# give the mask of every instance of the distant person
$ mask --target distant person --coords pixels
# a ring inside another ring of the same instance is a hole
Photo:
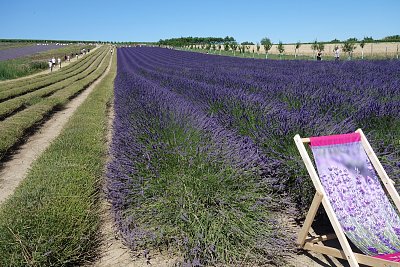
[[[90,48],[88,48],[88,54],[90,52]]]
[[[78,61],[78,53],[76,53],[76,58]]]
[[[53,57],[52,59],[51,59],[53,67],[56,65],[56,60],[54,56]]]
[[[62,58],[58,57],[57,62],[59,66],[60,69],[61,67],[61,59]]]
[[[111,51],[111,55],[113,55],[113,50],[112,47],[110,53]]]
[[[321,61],[322,59],[322,53],[320,50],[317,54],[317,61]]]
[[[336,46],[334,49],[334,53],[335,61],[338,61],[339,59],[340,54],[339,53],[339,47]]]
[[[51,58],[48,62],[49,68],[52,73],[53,66]]]
[[[70,61],[70,56],[68,54],[67,59],[69,63]]]
[[[65,61],[67,61],[67,55],[65,53],[64,60]]]

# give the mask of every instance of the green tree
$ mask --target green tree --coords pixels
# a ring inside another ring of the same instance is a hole
[[[348,59],[351,60],[352,58],[353,52],[354,50],[357,46],[354,40],[354,38],[350,38],[343,43],[342,48],[343,52],[348,53]]]
[[[257,42],[256,47],[258,55],[259,55],[260,48],[261,46],[260,47],[260,43]]]
[[[277,48],[278,51],[280,55],[280,60],[282,56],[282,54],[285,50],[284,46],[282,42],[283,41],[279,41]]]
[[[229,42],[225,42],[224,45],[224,50],[227,51],[229,50],[230,44]]]
[[[234,57],[236,55],[236,51],[238,47],[237,42],[232,42],[231,41],[230,46],[233,51]]]
[[[266,60],[268,57],[268,53],[270,49],[271,49],[273,44],[272,43],[270,39],[266,37],[261,40],[261,45],[263,45],[266,53]]]
[[[318,51],[320,52],[324,51],[325,46],[324,45],[322,42],[319,42],[317,48]]]
[[[295,58],[297,58],[297,54],[299,49],[301,45],[301,43],[302,42],[298,41],[295,46]]]
[[[313,58],[315,58],[315,54],[317,53],[315,53],[318,48],[318,44],[317,40],[316,40],[312,43],[311,48],[313,51]]]

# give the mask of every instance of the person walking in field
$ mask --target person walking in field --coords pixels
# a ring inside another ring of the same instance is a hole
[[[68,54],[67,59],[69,63],[70,61],[70,56]]]
[[[51,58],[48,62],[50,71],[52,72],[53,66]]]
[[[318,51],[317,56],[317,61],[321,61],[322,59],[322,52],[320,51]]]
[[[57,62],[59,66],[60,69],[61,67],[61,59],[62,58],[58,57]]]
[[[53,67],[56,65],[56,60],[54,56],[53,57],[52,59],[51,59]]]
[[[338,61],[339,59],[339,48],[337,45],[334,49],[334,53],[335,61]]]

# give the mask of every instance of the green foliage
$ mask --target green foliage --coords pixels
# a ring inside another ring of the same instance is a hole
[[[338,43],[342,42],[338,39],[336,38],[332,40],[331,39],[330,43]]]
[[[242,42],[241,45],[254,45],[254,43],[253,42],[245,41],[246,42]]]
[[[354,37],[350,38],[348,38],[347,41],[355,43],[356,42],[358,42],[358,39]]]
[[[354,38],[351,38],[347,40],[343,43],[342,48],[343,52],[348,53],[349,59],[353,58],[352,57],[352,54],[354,50],[357,46],[357,45],[354,40]]]
[[[301,43],[302,42],[298,41],[295,46],[296,49],[299,49],[301,45]]]
[[[315,52],[317,49],[318,51],[318,43],[316,39],[312,44],[311,47],[311,49]]]
[[[400,35],[391,35],[393,36],[389,36],[382,38],[383,41],[396,42],[400,42]]]
[[[321,42],[319,42],[317,46],[317,50],[320,52],[324,51],[324,47],[325,48],[323,43]]]
[[[230,44],[231,43],[225,42],[224,45],[224,50],[227,51],[229,50]]]
[[[157,44],[159,45],[163,45],[179,47],[184,47],[188,45],[194,45],[215,44],[221,44],[226,42],[230,43],[235,41],[236,40],[232,37],[226,36],[225,38],[217,37],[185,37],[166,39],[165,40],[161,39],[159,40]]]
[[[277,47],[277,49],[281,55],[283,53],[285,49],[283,44],[280,40]]]
[[[236,42],[232,42],[231,44],[230,42],[230,46],[233,51],[236,51],[238,47],[238,44]]]
[[[259,51],[261,46],[260,43],[257,42],[256,47],[258,53]]]
[[[375,40],[371,37],[364,37],[363,41],[364,40],[366,42],[372,42]]]
[[[261,40],[261,45],[263,45],[266,52],[267,54],[268,52],[272,47],[273,44],[272,43],[270,39],[266,37]]]

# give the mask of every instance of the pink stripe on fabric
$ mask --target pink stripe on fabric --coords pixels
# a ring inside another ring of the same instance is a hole
[[[373,257],[378,258],[394,262],[400,262],[400,252],[395,252],[397,253],[390,254],[380,255],[375,256]]]
[[[359,133],[350,133],[350,134],[330,135],[330,136],[310,137],[310,145],[313,146],[323,146],[341,144],[348,143],[357,142],[361,140],[361,137]]]

